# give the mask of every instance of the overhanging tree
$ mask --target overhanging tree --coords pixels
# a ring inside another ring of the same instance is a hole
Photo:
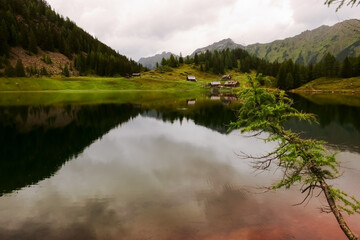
[[[360,4],[360,0],[326,0],[325,4],[327,4],[329,6],[333,4],[338,4],[338,6],[336,10],[337,11],[345,4],[349,6],[359,5]]]
[[[241,129],[242,132],[251,132],[257,135],[263,132],[267,132],[269,134],[265,141],[278,143],[273,151],[263,156],[250,156],[243,152],[243,157],[253,159],[255,168],[261,170],[267,169],[274,164],[281,168],[283,172],[282,179],[276,184],[272,186],[272,189],[289,188],[298,183],[302,184],[301,192],[306,194],[303,203],[312,196],[315,191],[319,190],[325,197],[328,203],[328,212],[332,212],[345,235],[352,240],[357,238],[345,221],[342,215],[342,211],[352,214],[356,213],[360,214],[360,203],[355,197],[347,195],[346,193],[328,184],[327,181],[337,178],[339,174],[339,167],[334,153],[329,153],[324,146],[324,142],[311,139],[304,139],[298,134],[284,128],[284,124],[291,118],[296,118],[310,122],[316,121],[315,116],[311,114],[300,112],[293,108],[291,99],[287,98],[283,91],[271,92],[264,88],[259,88],[259,82],[263,80],[262,74],[258,74],[255,81],[248,75],[250,87],[242,91],[241,98],[244,102],[242,107],[239,111],[237,122],[231,124],[232,129]]]

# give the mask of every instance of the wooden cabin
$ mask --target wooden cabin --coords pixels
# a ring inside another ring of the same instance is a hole
[[[190,75],[188,75],[186,80],[189,81],[197,82],[195,81],[197,81],[195,77],[196,76]]]
[[[240,83],[237,81],[229,81],[225,82],[224,86],[227,87],[236,87],[240,86]]]
[[[223,75],[221,80],[231,80],[232,79],[231,75]]]
[[[215,82],[210,82],[210,86],[213,87],[221,87],[221,82],[217,81],[213,81]]]
[[[139,73],[132,73],[132,77],[141,77],[141,74]]]

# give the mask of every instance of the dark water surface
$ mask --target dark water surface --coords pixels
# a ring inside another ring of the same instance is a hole
[[[0,239],[205,239],[211,240],[240,239],[345,239],[332,214],[320,213],[320,207],[327,205],[323,197],[314,197],[307,205],[292,206],[303,199],[297,189],[264,193],[263,186],[267,186],[279,179],[280,172],[253,172],[250,160],[240,159],[236,153],[262,154],[272,149],[272,144],[264,144],[261,139],[243,136],[237,130],[227,134],[227,124],[235,119],[236,104],[230,103],[233,98],[228,96],[219,98],[181,100],[175,103],[167,102],[151,106],[137,103],[105,104],[85,104],[25,105],[0,107]],[[338,157],[344,167],[344,175],[333,184],[360,198],[360,107],[353,106],[317,104],[294,95],[295,107],[319,115],[319,125],[310,125],[295,121],[290,121],[286,127],[304,132],[304,136],[328,141],[330,149],[340,150]],[[360,217],[351,215],[348,220],[355,232],[360,233]]]

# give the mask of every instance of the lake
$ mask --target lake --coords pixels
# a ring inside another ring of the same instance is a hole
[[[139,93],[119,97],[119,93],[105,93],[99,96],[89,93],[69,95],[59,93],[35,94],[1,94],[0,99],[0,220],[0,239],[199,239],[203,240],[248,239],[346,239],[332,214],[321,213],[320,208],[326,206],[326,200],[321,196],[315,196],[303,205],[296,206],[304,197],[297,188],[289,190],[266,191],[266,187],[280,179],[281,171],[256,172],[251,166],[251,160],[240,158],[241,152],[258,155],[270,152],[274,145],[264,143],[260,136],[256,138],[244,135],[237,131],[228,132],[228,124],[236,119],[236,110],[239,106],[234,95],[182,96],[178,94],[174,97],[157,93]],[[336,101],[319,101],[313,96],[301,97],[294,94],[295,108],[318,115],[319,125],[290,120],[286,127],[302,133],[306,137],[316,138],[327,141],[329,149],[338,151],[343,173],[333,184],[360,198],[359,185],[360,177],[360,107],[356,104],[340,104]],[[360,216],[345,216],[355,233],[360,233]]]

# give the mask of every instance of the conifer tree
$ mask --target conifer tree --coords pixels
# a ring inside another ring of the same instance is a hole
[[[342,64],[341,71],[341,77],[346,78],[348,78],[352,76],[352,67],[348,57],[346,57],[343,62]]]
[[[11,64],[7,64],[9,65],[6,65],[5,70],[4,72],[5,76],[10,77],[15,77],[16,75],[15,69],[13,68]]]
[[[1,21],[0,30],[0,56],[4,56],[2,55],[8,56],[9,54],[8,36],[7,26],[5,20],[3,20]]]
[[[295,118],[306,121],[311,122],[315,121],[315,115],[300,112],[291,106],[292,102],[282,91],[278,92],[271,92],[264,88],[259,88],[258,81],[263,78],[260,73],[255,81],[248,75],[250,87],[242,91],[241,96],[243,104],[238,114],[238,121],[231,124],[231,129],[241,129],[241,133],[250,132],[256,137],[263,132],[267,132],[269,136],[264,138],[265,142],[274,142],[276,145],[270,153],[256,157],[243,153],[243,157],[247,159],[249,158],[254,160],[254,168],[260,170],[267,170],[270,166],[275,165],[282,170],[283,174],[282,178],[270,188],[275,189],[284,188],[288,189],[298,183],[302,184],[300,191],[306,195],[302,203],[312,196],[314,190],[320,190],[328,202],[328,207],[334,215],[340,227],[349,240],[356,240],[357,238],[345,221],[341,211],[344,211],[349,214],[360,213],[360,201],[342,191],[328,184],[328,180],[333,180],[340,175],[336,158],[336,153],[329,153],[324,146],[324,142],[311,139],[304,139],[298,134],[290,130],[284,129],[284,124],[291,119]]]
[[[180,53],[179,62],[179,64],[183,64],[184,63],[184,59],[183,58],[182,53]]]
[[[25,77],[25,72],[23,64],[21,60],[22,59],[18,59],[15,67],[15,72],[17,77]]]
[[[194,64],[197,65],[199,64],[199,58],[197,53],[195,53],[194,58]]]
[[[62,71],[62,75],[66,77],[70,77],[70,72],[69,71],[68,64],[66,64],[63,69]]]
[[[37,45],[38,47],[36,37],[33,31],[34,30],[30,30],[30,32],[28,36],[29,38],[28,43],[28,45],[29,43],[28,48],[32,53],[37,54],[38,52]]]

